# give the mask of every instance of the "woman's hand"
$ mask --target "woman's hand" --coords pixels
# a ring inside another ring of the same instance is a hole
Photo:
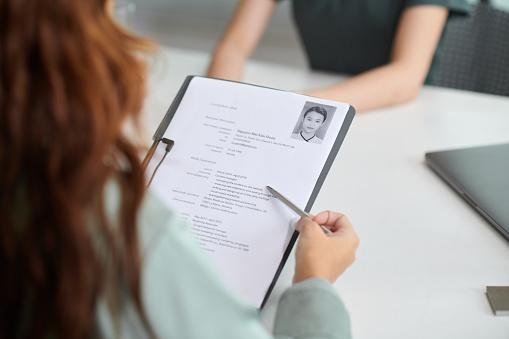
[[[296,252],[296,265],[294,279],[294,283],[313,277],[325,279],[332,283],[352,264],[355,259],[355,254],[359,244],[359,239],[354,230],[350,222],[346,216],[337,212],[325,211],[313,217],[301,219],[296,227],[300,234]],[[332,234],[326,235],[321,228],[320,224],[332,230]]]

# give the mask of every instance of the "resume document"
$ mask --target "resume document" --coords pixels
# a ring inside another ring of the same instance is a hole
[[[339,147],[350,122],[347,118],[350,105],[278,90],[240,83],[193,76],[163,136],[174,141],[173,148],[160,165],[150,187],[165,203],[188,221],[192,233],[227,287],[239,296],[256,306],[260,306],[277,271],[294,230],[292,223],[296,220],[296,215],[265,189],[268,184],[284,194],[298,206],[309,209]],[[151,174],[164,155],[164,147],[159,147],[152,159],[147,173]]]

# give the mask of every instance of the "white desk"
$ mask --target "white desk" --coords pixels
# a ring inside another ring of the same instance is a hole
[[[509,98],[429,87],[411,104],[358,115],[352,125],[343,145],[315,204],[314,210],[331,209],[347,212],[362,239],[357,261],[339,280],[336,285],[351,314],[354,338],[404,338],[448,339],[455,338],[509,338],[509,318],[493,316],[484,294],[485,285],[509,285],[509,243],[429,170],[423,162],[425,151],[509,141]],[[149,132],[154,132],[186,74],[203,74],[209,57],[201,53],[173,49],[163,51],[153,60],[147,103],[142,120]],[[336,82],[338,77],[274,65],[250,62],[244,81],[289,90],[296,90]],[[269,303],[262,316],[268,327],[272,323],[277,299],[282,291],[290,285],[294,262],[292,258],[287,264]]]

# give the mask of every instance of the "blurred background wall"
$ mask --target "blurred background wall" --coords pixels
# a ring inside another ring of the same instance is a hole
[[[193,49],[208,52],[212,51],[217,41],[226,27],[228,21],[234,10],[237,1],[233,0],[116,0],[135,4],[136,10],[134,14],[130,16],[129,26],[139,33],[149,36],[164,45],[188,49]],[[256,59],[299,66],[305,66],[306,62],[297,37],[291,18],[291,9],[289,1],[282,1],[278,7],[260,43],[253,56]]]

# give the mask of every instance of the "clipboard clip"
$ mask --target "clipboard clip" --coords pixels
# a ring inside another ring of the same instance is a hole
[[[174,145],[174,141],[170,139],[166,138],[162,138],[161,141],[162,143],[166,144],[165,151],[166,153],[170,152],[172,148]]]
[[[147,154],[147,155],[143,161],[142,164],[143,169],[146,170],[148,165],[148,164],[152,158],[160,142],[166,145],[165,148],[165,152],[163,156],[156,166],[152,173],[152,174],[149,181],[148,180],[147,188],[151,183],[156,174],[158,169],[165,159],[168,153],[170,152],[174,145],[174,141],[170,139],[162,137],[161,139],[154,141]]]

